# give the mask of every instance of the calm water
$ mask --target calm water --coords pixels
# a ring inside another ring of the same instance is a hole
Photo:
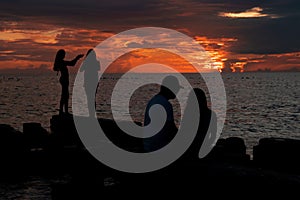
[[[251,154],[251,150],[253,145],[257,144],[259,138],[272,136],[276,137],[295,138],[300,139],[300,73],[231,73],[222,75],[226,90],[227,96],[227,115],[225,125],[221,137],[238,136],[244,139],[248,148],[248,153]],[[1,94],[0,109],[0,123],[10,124],[15,128],[22,131],[22,123],[27,122],[40,122],[44,128],[49,129],[49,121],[52,115],[57,114],[58,102],[60,94],[60,86],[58,82],[58,78],[54,72],[47,74],[37,74],[33,75],[25,74],[0,74],[0,90]],[[50,199],[50,184],[54,181],[39,177],[29,177],[28,179],[14,183],[0,183],[0,199]],[[143,87],[133,94],[131,99],[130,108],[130,113],[134,120],[142,121],[143,117],[144,109],[148,100],[158,91],[159,87],[151,85]],[[99,88],[97,98],[97,113],[98,117],[112,118],[110,111],[110,101],[108,97],[110,92],[117,80],[116,76],[110,76],[103,80]],[[194,87],[200,87],[206,90],[205,85],[199,76],[194,74],[187,74],[186,77]],[[178,102],[173,101],[175,118],[179,118],[180,114]],[[75,80],[73,75],[70,80]]]
[[[237,136],[244,138],[248,147],[248,151],[251,152],[251,147],[257,143],[259,138],[272,136],[281,137],[296,138],[300,139],[300,89],[300,73],[230,73],[222,75],[227,95],[227,115],[225,125],[222,133],[222,137]],[[10,124],[15,128],[22,131],[22,123],[27,122],[40,122],[44,128],[49,129],[49,120],[53,114],[57,114],[58,102],[60,94],[60,86],[58,82],[58,78],[54,72],[47,74],[19,74],[15,75],[4,74],[0,75],[0,90],[1,94],[0,109],[0,123]],[[130,108],[130,113],[134,120],[139,121],[143,121],[144,110],[148,100],[158,91],[159,87],[153,86],[146,86],[135,92],[131,99]],[[110,103],[109,94],[117,80],[116,75],[112,75],[103,80],[99,88],[97,98],[97,114],[99,117],[112,118],[110,111]],[[200,87],[206,90],[205,85],[199,76],[195,74],[187,74],[186,77],[194,87]],[[175,117],[179,118],[180,114],[178,103],[173,100]],[[74,80],[74,76],[72,76],[70,81]]]

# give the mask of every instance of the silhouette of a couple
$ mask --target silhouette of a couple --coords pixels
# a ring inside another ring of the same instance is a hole
[[[163,79],[162,84],[160,88],[160,92],[151,99],[148,104],[146,108],[144,122],[144,126],[151,124],[151,119],[149,113],[150,109],[153,105],[157,104],[161,106],[165,109],[166,113],[166,121],[162,129],[158,133],[153,136],[149,138],[144,139],[144,152],[151,152],[159,149],[168,144],[175,136],[178,130],[176,126],[174,120],[172,104],[168,101],[171,99],[175,99],[177,93],[181,87],[178,80],[175,76],[168,76]],[[195,93],[198,103],[200,114],[200,119],[197,133],[195,138],[191,145],[181,158],[185,159],[198,159],[199,151],[207,135],[208,135],[208,143],[213,143],[216,138],[216,115],[213,111],[208,108],[206,96],[204,91],[199,88],[194,88],[191,92],[188,98],[186,110],[191,110],[192,103],[192,93]]]
[[[94,86],[98,83],[98,72],[100,69],[100,63],[96,58],[96,54],[93,49],[89,49],[86,55],[85,60],[80,69],[80,71],[84,72],[84,86],[86,93],[88,105],[89,115],[91,116],[95,116],[95,100],[94,102],[96,91],[93,91]],[[69,74],[67,66],[75,66],[78,60],[84,56],[83,54],[80,54],[73,59],[74,60],[68,61],[64,60],[66,54],[65,50],[61,49],[57,53],[55,58],[54,67],[59,71],[61,75],[59,81],[62,87],[61,94],[59,110],[60,115],[64,114],[70,115],[68,110],[69,92]],[[66,112],[63,112],[63,108],[64,110]]]

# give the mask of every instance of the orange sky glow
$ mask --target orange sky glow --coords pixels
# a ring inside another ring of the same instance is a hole
[[[95,30],[82,29],[74,30],[68,30],[61,28],[49,31],[42,30],[40,31],[33,31],[13,29],[0,31],[0,40],[8,47],[7,50],[0,51],[0,58],[1,56],[0,69],[51,69],[55,53],[58,49],[63,48],[68,52],[66,59],[70,59],[77,54],[85,52],[93,46],[84,44],[92,44],[96,45],[99,41],[114,35],[113,33],[103,32]],[[300,52],[268,55],[244,54],[237,54],[229,51],[231,45],[239,40],[236,38],[211,38],[196,35],[194,38],[208,53],[211,57],[213,68],[223,71],[237,72],[262,70],[271,68],[275,71],[279,71],[289,69],[300,65]],[[155,50],[145,50],[135,51],[125,55],[116,60],[109,69],[108,72],[119,73],[132,67],[151,62],[160,63],[170,66],[180,72],[191,73],[196,71],[191,64],[186,61],[179,56],[162,50],[157,49]],[[15,44],[22,45],[23,49],[14,49]],[[69,43],[63,44],[62,39],[69,40]],[[43,48],[43,52],[38,52],[39,48]],[[85,35],[85,38],[80,38],[80,35]],[[248,70],[247,66],[252,66]],[[11,43],[12,48],[9,47]]]
[[[123,55],[114,61],[106,70],[107,73],[124,73],[137,66],[150,63],[157,63],[169,66],[170,67],[179,72],[189,73],[193,73],[197,72],[197,71],[192,64],[187,61],[183,58],[173,53],[164,50],[156,49],[141,49],[139,50],[133,51]],[[155,73],[157,71],[152,71],[150,68],[147,72],[151,73]],[[170,71],[166,70],[165,73],[166,73]]]

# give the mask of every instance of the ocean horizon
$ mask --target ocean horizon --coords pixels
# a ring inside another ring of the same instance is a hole
[[[300,106],[299,102],[300,72],[245,72],[243,73],[220,73],[224,82],[227,98],[227,115],[221,138],[236,136],[244,139],[247,147],[247,152],[252,154],[252,147],[257,144],[260,138],[269,137],[275,137],[300,139],[300,127],[299,123],[300,119]],[[58,114],[58,108],[61,89],[56,72],[51,73],[41,73],[37,75],[28,73],[18,74],[5,73],[0,75],[1,90],[2,98],[0,105],[1,114],[0,119],[0,124],[8,124],[21,132],[23,123],[32,122],[41,123],[44,128],[50,131],[50,120],[52,116]],[[96,110],[98,118],[105,118],[112,119],[110,100],[108,95],[117,81],[120,74],[108,74],[105,78],[101,79],[96,98]],[[130,114],[135,121],[143,122],[145,108],[148,100],[158,91],[158,87],[152,85],[143,87],[134,93],[131,99],[130,108]],[[193,87],[198,87],[203,89],[207,92],[206,86],[199,74],[187,73],[184,75]],[[177,101],[172,101],[176,123],[179,127],[180,121],[180,109]],[[72,95],[72,85],[76,74],[70,73],[70,95]],[[209,103],[209,94],[207,94]],[[71,110],[71,101],[69,105]]]

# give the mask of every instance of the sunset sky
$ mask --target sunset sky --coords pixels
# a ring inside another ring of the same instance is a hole
[[[77,54],[85,52],[107,38],[127,29],[142,27],[162,27],[177,30],[195,39],[210,54],[214,67],[226,71],[252,71],[268,69],[274,71],[300,71],[300,0],[274,0],[270,1],[242,0],[115,0],[25,0],[0,0],[0,69],[51,69],[56,50],[63,48],[67,51],[67,58],[71,58]],[[142,55],[142,50],[122,57],[122,61],[117,61],[118,65],[125,67],[130,63],[134,65],[142,64],[147,61],[135,60],[137,54]],[[158,50],[155,54],[155,60],[172,60],[174,55]],[[182,72],[189,72],[186,66],[182,66]],[[151,56],[154,52],[144,52]]]

